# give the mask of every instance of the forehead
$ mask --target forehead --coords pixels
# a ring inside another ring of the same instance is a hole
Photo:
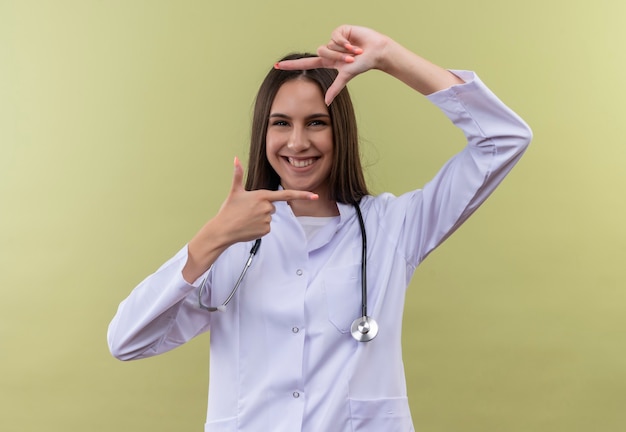
[[[289,108],[292,109],[313,109],[324,112],[328,112],[324,99],[322,91],[317,83],[307,79],[293,79],[282,84],[277,93],[272,104],[271,111]]]

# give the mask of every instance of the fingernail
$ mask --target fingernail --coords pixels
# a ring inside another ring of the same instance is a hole
[[[312,200],[317,200],[319,199],[319,195],[317,194],[312,194],[310,198]]]
[[[355,61],[354,57],[350,56],[345,56],[344,61],[347,63],[353,63]]]
[[[363,53],[363,49],[359,48],[355,48],[353,51],[354,53],[358,55],[358,54],[362,54]]]
[[[344,46],[347,50],[351,50],[350,51],[354,49],[354,48],[350,43],[346,43]]]
[[[276,62],[274,65],[274,69],[280,69],[279,64],[279,62]]]

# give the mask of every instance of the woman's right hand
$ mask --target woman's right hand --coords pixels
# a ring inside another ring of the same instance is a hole
[[[265,190],[246,191],[243,185],[243,169],[239,160],[236,157],[232,185],[229,194],[216,215],[203,226],[188,244],[188,259],[183,271],[183,277],[188,283],[192,283],[208,269],[224,250],[233,244],[258,239],[270,232],[271,217],[275,210],[274,201],[313,200],[318,199],[318,195],[311,192],[292,190],[281,190],[277,191]]]

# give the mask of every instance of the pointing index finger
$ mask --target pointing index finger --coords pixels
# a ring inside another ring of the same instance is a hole
[[[323,67],[323,60],[319,57],[308,57],[304,58],[290,60],[285,60],[278,62],[274,65],[275,69],[288,70],[301,70],[314,69]]]
[[[311,192],[306,191],[290,190],[281,190],[277,191],[267,191],[267,199],[271,202],[282,201],[305,200],[315,200],[319,199],[319,195]]]

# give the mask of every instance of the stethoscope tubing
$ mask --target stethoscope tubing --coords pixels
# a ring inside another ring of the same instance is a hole
[[[361,305],[361,311],[363,317],[367,316],[367,273],[366,269],[367,263],[367,239],[365,227],[363,217],[360,208],[359,203],[354,205],[356,211],[359,222],[359,226],[361,231],[362,243],[361,270],[361,276],[362,280],[361,287],[361,294],[362,298]]]
[[[253,258],[256,254],[261,244],[261,239],[256,239],[250,251],[249,256],[234,286],[226,300],[219,306],[216,307],[204,305],[202,302],[202,296],[205,289],[208,276],[204,279],[199,290],[198,299],[199,307],[206,310],[210,312],[225,311],[228,304],[234,296],[237,291],[247,272],[252,262]]]
[[[378,333],[378,325],[376,321],[367,315],[367,255],[367,238],[365,226],[359,203],[354,203],[354,207],[356,211],[359,222],[359,226],[361,231],[362,243],[361,274],[361,310],[362,316],[354,320],[351,326],[351,334],[356,341],[363,342],[368,342],[375,338]]]

